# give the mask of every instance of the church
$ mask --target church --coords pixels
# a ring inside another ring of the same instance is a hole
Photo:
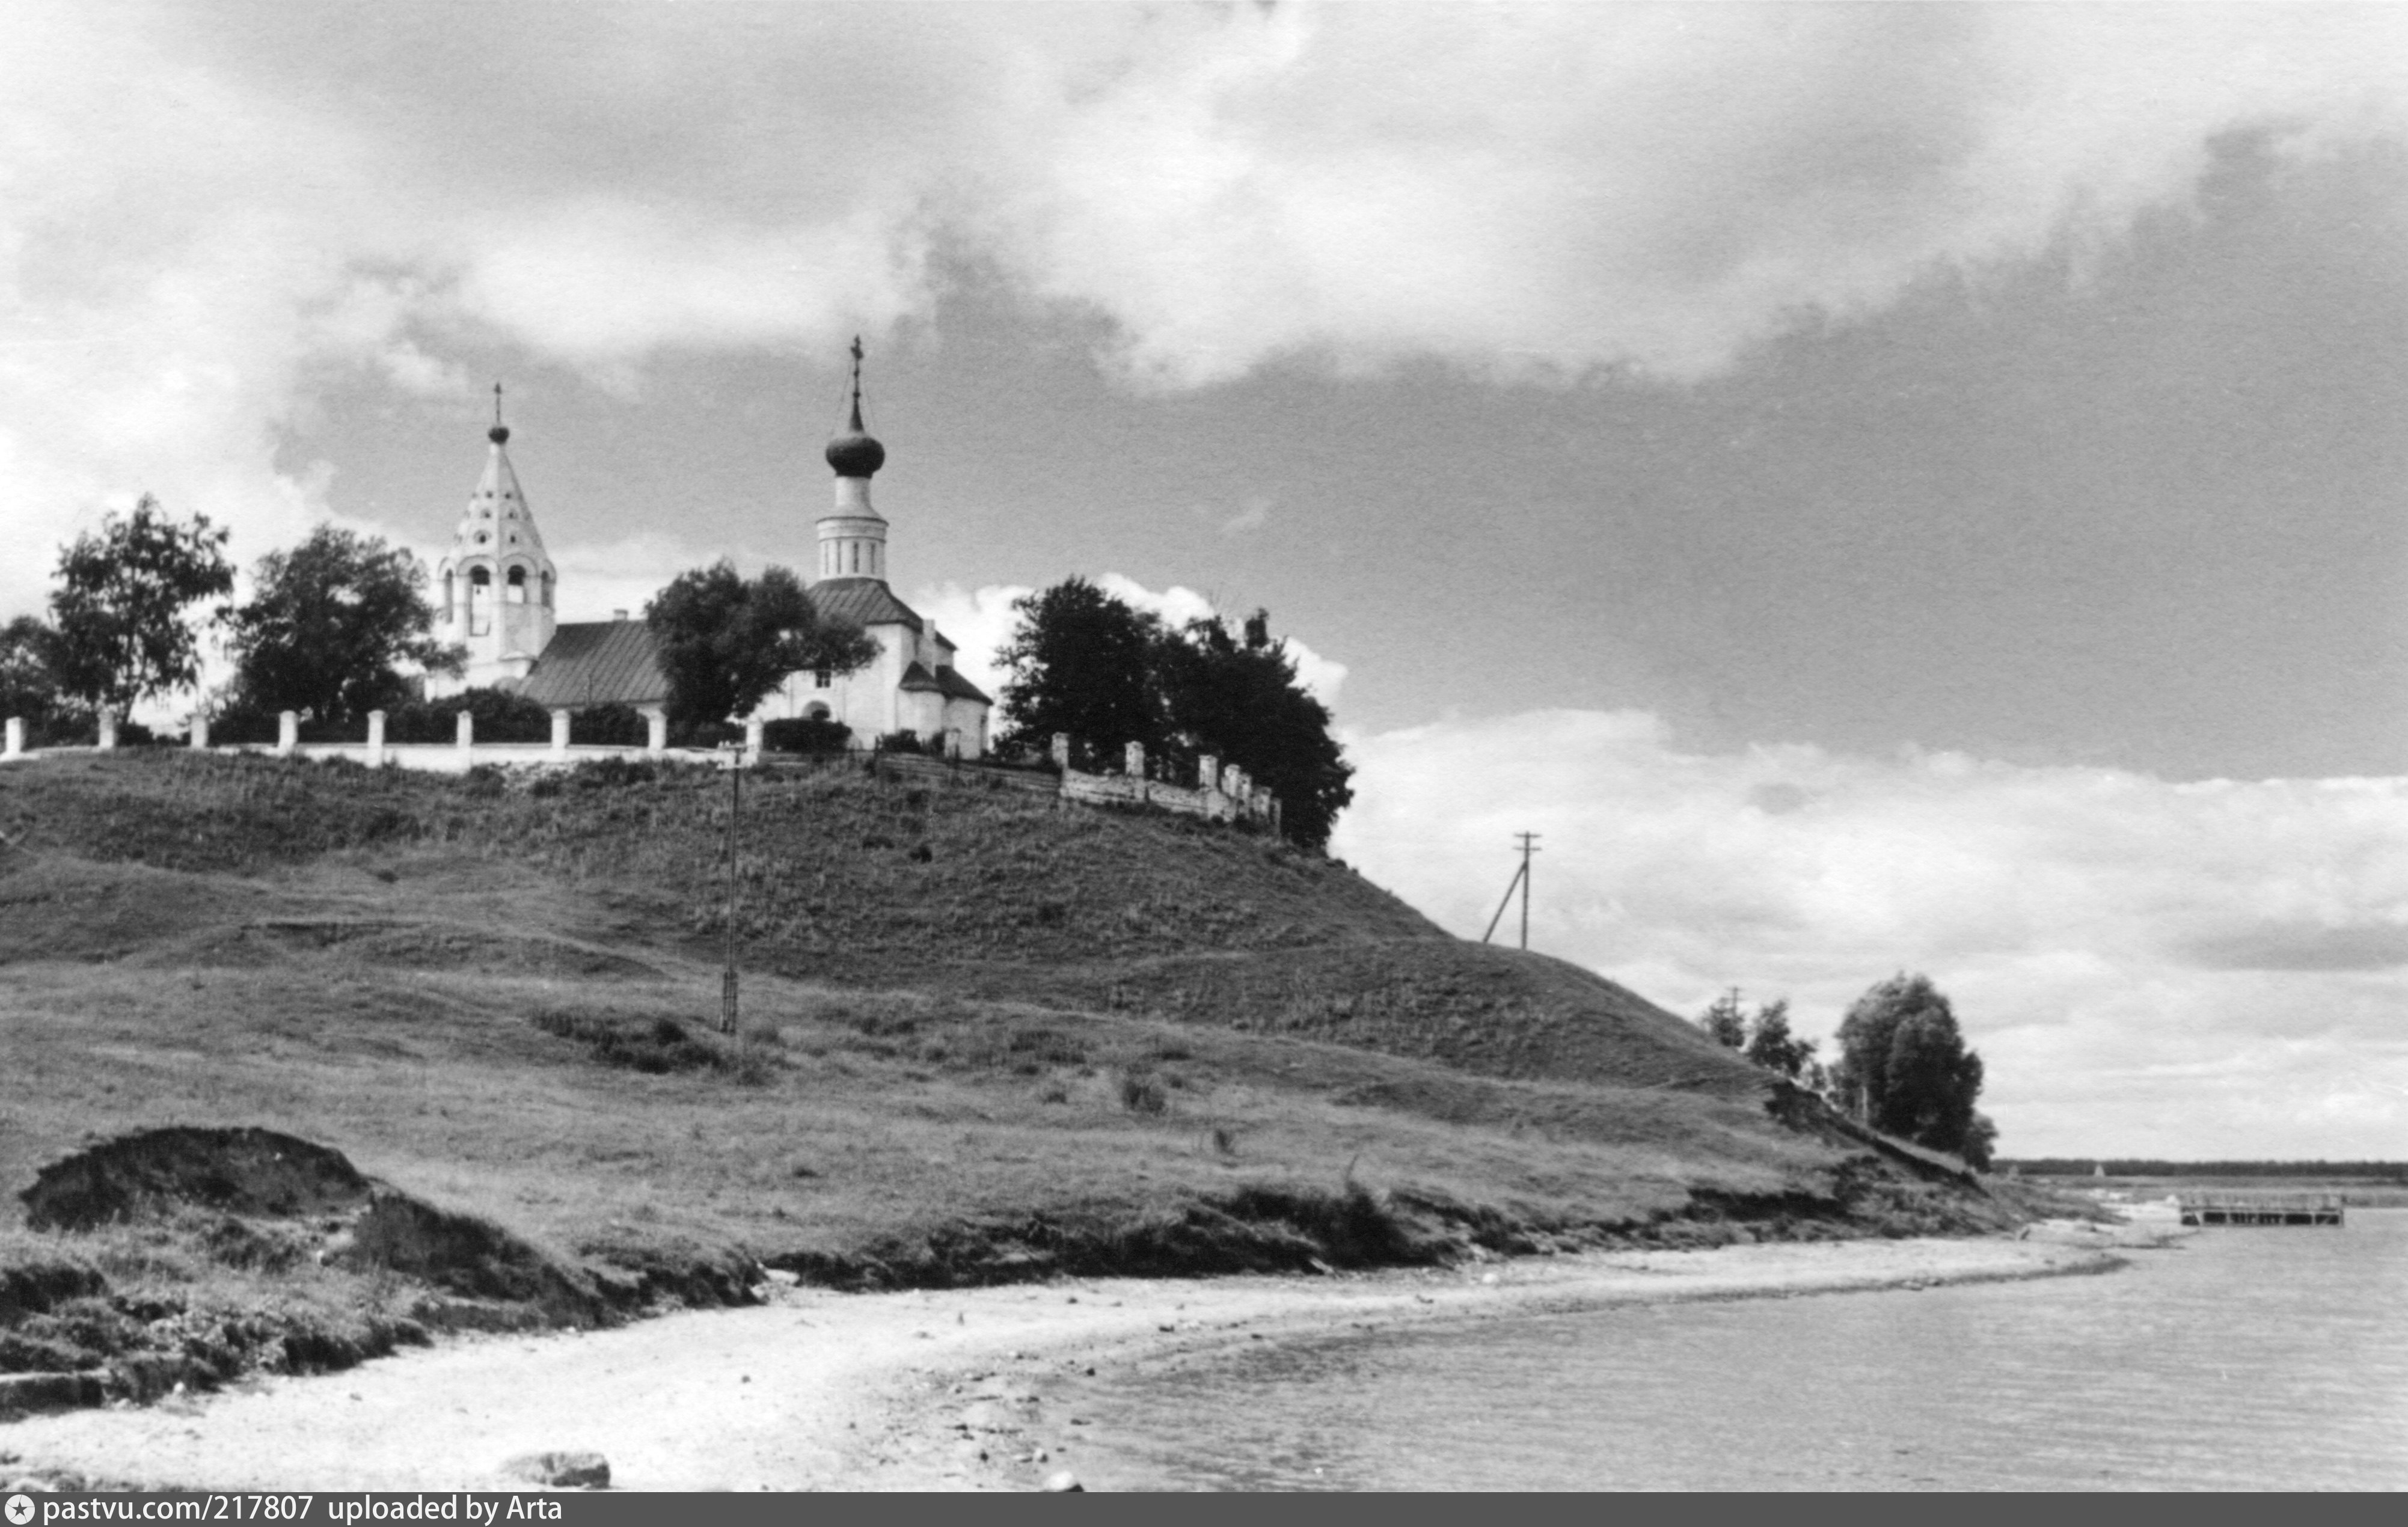
[[[647,716],[659,735],[668,691],[648,625],[619,611],[610,621],[557,622],[557,578],[506,449],[511,433],[496,417],[485,467],[433,580],[437,637],[466,649],[467,664],[459,677],[428,676],[430,700],[480,686],[509,689],[563,716],[602,706],[626,706]],[[818,717],[851,728],[851,746],[866,749],[881,736],[907,730],[957,756],[976,759],[986,752],[991,698],[956,670],[953,643],[893,593],[887,580],[888,523],[871,505],[871,479],[886,460],[884,449],[862,425],[859,345],[854,341],[849,421],[824,450],[835,478],[833,507],[817,522],[817,552],[805,587],[820,621],[862,629],[879,649],[871,664],[851,674],[792,673],[755,709],[759,721]]]

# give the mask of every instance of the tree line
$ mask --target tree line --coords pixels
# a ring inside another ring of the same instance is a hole
[[[1712,1039],[1827,1099],[1870,1127],[1931,1149],[1959,1155],[1977,1169],[1990,1166],[1997,1135],[1995,1123],[1974,1106],[1985,1077],[1980,1054],[1968,1048],[1948,999],[1924,976],[1900,974],[1875,984],[1847,1010],[1836,1036],[1840,1056],[1828,1067],[1817,1058],[1818,1041],[1792,1035],[1785,998],[1762,1006],[1752,1018],[1743,1012],[1736,989],[1717,999],[1697,1020]]]
[[[1135,741],[1168,778],[1190,776],[1203,755],[1236,764],[1280,801],[1283,835],[1304,847],[1325,849],[1337,816],[1353,800],[1352,766],[1330,732],[1330,712],[1299,680],[1295,658],[1270,632],[1268,612],[1258,609],[1234,632],[1218,613],[1174,625],[1106,592],[1085,578],[1073,578],[1015,602],[1018,624],[998,657],[1010,672],[1001,704],[1001,746],[1042,754],[1058,733],[1070,735],[1086,759],[1111,761]]]
[[[468,710],[481,737],[537,739],[548,735],[549,716],[507,690],[470,690],[431,708],[420,701],[425,674],[459,675],[466,652],[437,640],[425,565],[405,548],[326,524],[252,565],[249,598],[236,604],[228,531],[201,515],[176,519],[146,494],[129,514],[113,514],[61,549],[46,619],[21,615],[0,630],[0,715],[24,717],[36,747],[90,735],[103,712],[123,721],[131,708],[197,686],[205,633],[220,632],[233,671],[222,687],[200,702],[224,737],[273,735],[279,714],[291,710],[315,736],[357,735],[369,711],[394,712],[391,740],[442,740],[452,711]],[[1168,772],[1191,773],[1205,753],[1238,765],[1282,801],[1283,832],[1297,843],[1320,849],[1354,792],[1327,710],[1298,680],[1295,660],[1259,609],[1234,632],[1218,614],[1174,626],[1075,577],[1016,603],[1019,623],[1000,656],[1008,670],[999,744],[1044,754],[1057,732],[1109,758],[1136,741]],[[674,578],[644,608],[668,689],[666,705],[674,741],[710,744],[796,671],[857,672],[879,653],[865,632],[820,620],[800,579],[781,566],[748,580],[724,560]],[[632,743],[643,735],[632,714],[595,717],[610,734],[587,740]]]
[[[435,740],[436,716],[416,717],[425,674],[459,675],[466,651],[437,639],[425,564],[404,547],[322,523],[295,547],[270,551],[252,565],[250,598],[231,603],[236,573],[225,551],[231,534],[200,514],[177,519],[146,493],[129,514],[112,513],[61,549],[45,618],[21,614],[0,629],[0,715],[24,718],[34,745],[90,735],[102,713],[122,721],[132,708],[197,686],[205,635],[217,632],[232,666],[228,680],[201,703],[228,736],[272,726],[288,710],[319,735],[354,735],[371,710],[397,713],[392,740]],[[794,574],[777,566],[748,581],[724,561],[676,578],[645,607],[670,688],[667,706],[675,731],[691,739],[751,709],[790,672],[812,668],[852,673],[875,656],[876,647],[862,632],[821,622]],[[439,720],[465,708],[491,738],[547,735],[549,716],[509,692],[479,688],[445,700]],[[603,741],[641,741],[642,724],[626,715],[618,725]]]

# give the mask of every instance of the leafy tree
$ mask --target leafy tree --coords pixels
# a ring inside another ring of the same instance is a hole
[[[1733,988],[1716,999],[1697,1020],[1708,1035],[1726,1048],[1739,1049],[1744,1046],[1746,1039],[1746,1022],[1737,989]]]
[[[1842,1054],[1831,1077],[1845,1106],[1871,1126],[1930,1148],[1986,1160],[1996,1131],[1977,1128],[1974,1103],[1984,1081],[1980,1055],[1967,1049],[1949,1003],[1924,976],[1901,974],[1873,986],[1850,1008],[1838,1032]]]
[[[748,714],[792,672],[824,668],[838,674],[853,672],[873,660],[880,649],[865,634],[849,627],[823,624],[798,579],[786,568],[770,566],[757,579],[743,580],[725,559],[710,567],[682,573],[647,605],[646,615],[670,690],[666,706],[673,727],[685,731]]]
[[[58,638],[53,662],[62,692],[93,706],[121,713],[143,700],[191,685],[198,676],[198,637],[187,612],[197,602],[231,593],[235,577],[222,550],[230,534],[197,514],[187,522],[169,518],[148,493],[128,516],[108,515],[99,533],[80,535],[61,553],[50,607]]]
[[[1337,816],[1354,798],[1349,779],[1354,772],[1329,731],[1330,714],[1297,680],[1295,660],[1268,634],[1267,613],[1259,611],[1245,623],[1243,640],[1233,638],[1219,616],[1199,620],[1156,645],[1156,674],[1169,725],[1164,751],[1185,764],[1207,751],[1237,764],[1281,802],[1283,832],[1307,848],[1325,848]]]
[[[1155,673],[1156,654],[1168,637],[1163,623],[1080,576],[1014,602],[1020,621],[997,657],[1009,671],[1000,707],[1005,729],[998,739],[1004,746],[1047,751],[1055,734],[1069,734],[1086,748],[1111,754],[1133,740],[1158,750],[1167,732],[1165,709]]]
[[[1256,611],[1237,637],[1219,616],[1199,619],[1176,631],[1080,577],[1019,600],[1020,623],[998,657],[1010,671],[1002,702],[1003,746],[1044,750],[1057,733],[1070,734],[1083,749],[1110,757],[1134,740],[1152,755],[1188,768],[1206,752],[1240,767],[1281,802],[1283,832],[1292,840],[1315,849],[1325,847],[1338,814],[1352,801],[1351,769],[1330,732],[1330,713],[1297,680],[1295,660],[1269,632],[1267,613]]]
[[[436,615],[425,594],[426,569],[408,549],[322,524],[291,551],[270,551],[253,568],[254,597],[229,613],[237,706],[266,714],[291,709],[324,721],[341,721],[401,704],[408,691],[398,666],[411,664],[446,673],[459,673],[463,655],[441,646],[430,633]]]
[[[1795,1080],[1800,1078],[1813,1061],[1818,1042],[1811,1037],[1794,1036],[1790,1030],[1787,999],[1778,999],[1760,1007],[1749,1025],[1743,1052],[1751,1063]]]
[[[57,635],[35,616],[19,616],[0,629],[0,720],[13,717],[24,720],[30,741],[46,736],[64,710],[53,664]]]

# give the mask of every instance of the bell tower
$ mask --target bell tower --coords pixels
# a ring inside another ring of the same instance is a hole
[[[817,521],[818,556],[812,582],[858,578],[885,582],[887,524],[870,505],[870,478],[885,461],[884,448],[864,429],[861,401],[861,366],[865,352],[857,335],[851,347],[852,373],[850,414],[847,428],[829,442],[824,456],[836,474],[835,503],[831,512]]]
[[[524,678],[554,633],[556,569],[545,550],[506,449],[511,432],[502,421],[502,387],[494,386],[494,422],[486,434],[491,446],[484,470],[457,525],[452,546],[436,569],[434,594],[437,639],[466,649],[468,664],[459,678],[430,674],[426,688],[430,698]]]

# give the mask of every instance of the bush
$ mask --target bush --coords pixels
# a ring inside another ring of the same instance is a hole
[[[606,1065],[654,1075],[696,1071],[735,1069],[738,1059],[709,1043],[696,1040],[675,1020],[664,1017],[652,1020],[617,1020],[560,1011],[546,1011],[536,1014],[531,1021],[542,1032],[587,1044],[594,1058]]]
[[[575,711],[571,718],[570,740],[573,745],[634,747],[647,746],[649,742],[649,723],[634,708],[623,705],[609,705]]]
[[[803,753],[841,751],[847,748],[852,735],[850,727],[834,721],[814,717],[770,721],[764,726],[764,745],[767,749],[781,752]]]
[[[1168,1104],[1167,1093],[1158,1079],[1149,1074],[1128,1071],[1122,1076],[1119,1085],[1119,1092],[1124,1107],[1131,1112],[1150,1116],[1159,1116],[1167,1111]]]
[[[672,721],[669,738],[671,745],[682,748],[710,749],[729,745],[741,745],[745,739],[745,729],[740,725],[724,721],[695,721],[681,724]]]
[[[552,723],[549,710],[510,692],[480,687],[437,701],[411,701],[386,713],[385,739],[388,743],[442,744],[456,740],[458,713],[466,709],[473,718],[473,735],[477,742],[549,742]]]

